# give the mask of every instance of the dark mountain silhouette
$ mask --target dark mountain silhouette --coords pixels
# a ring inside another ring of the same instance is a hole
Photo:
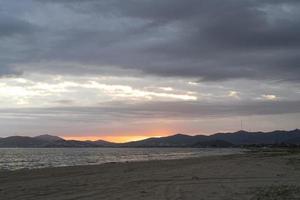
[[[119,145],[116,143],[110,142],[103,140],[98,140],[96,141],[88,141],[86,142],[91,142],[92,144],[101,146],[106,147],[111,147]]]
[[[208,136],[203,135],[189,136],[191,135],[178,134],[170,136],[157,138],[150,138],[143,140],[124,143],[114,143],[101,140],[95,141],[85,141],[65,140],[57,136],[45,135],[34,137],[15,136],[4,138],[0,138],[0,147],[4,148],[7,147],[226,147],[250,145],[266,145],[287,144],[300,145],[300,129],[294,129],[296,130],[286,131],[278,130],[270,132],[253,132],[241,131],[230,133],[219,133]]]
[[[13,136],[9,137],[0,139],[0,147],[42,147],[44,146],[49,142],[35,138],[30,137],[16,136]]]
[[[146,147],[153,147],[157,146],[158,147],[163,146],[161,147],[168,146],[189,146],[195,143],[195,140],[199,140],[196,138],[204,138],[207,136],[192,136],[180,134],[170,136],[157,138],[150,138],[143,140],[125,143],[121,145],[126,146],[141,147],[145,146]]]
[[[239,146],[243,145],[260,144],[278,144],[287,142],[296,138],[300,137],[300,129],[296,129],[291,131],[280,131],[280,130],[269,132],[249,132],[241,130],[241,131],[230,133],[219,133],[208,136],[200,135],[192,136],[180,134],[165,137],[157,138],[151,138],[139,141],[122,144],[123,146],[134,147],[174,147],[172,146],[182,147],[195,146],[193,145],[204,143],[202,145],[211,143],[211,145],[218,141],[222,141],[232,145]]]
[[[172,146],[181,147],[191,146],[192,145],[198,141],[204,141],[208,140],[208,136],[201,135],[193,136],[186,135],[182,134],[178,134],[170,136],[155,138],[150,138],[138,141],[130,142],[122,144],[121,143],[122,146],[137,147],[163,147],[167,146],[172,147]]]
[[[69,140],[65,140],[61,138],[56,136],[46,135],[42,135],[40,136],[34,137],[14,136],[0,139],[0,147],[5,148],[15,147],[24,148],[31,148],[29,147],[36,148],[42,148],[61,147],[102,147],[109,146],[109,142],[104,143],[94,142],[90,141],[90,142],[83,141]]]
[[[292,138],[300,137],[300,132],[299,128],[291,131],[282,131],[278,130],[270,132],[254,132],[240,131],[232,133],[218,133],[211,136],[210,137],[211,139],[215,139],[222,140],[235,144],[241,145],[256,144],[276,144],[285,142],[287,140],[294,139]]]
[[[300,137],[298,137],[296,138],[290,139],[283,142],[283,143],[288,144],[300,145]]]
[[[41,140],[53,142],[56,141],[61,141],[65,140],[57,136],[54,136],[46,134],[44,135],[42,135],[34,137],[35,138]]]

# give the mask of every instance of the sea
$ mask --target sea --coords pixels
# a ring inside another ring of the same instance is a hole
[[[118,162],[150,161],[151,160],[164,160],[188,158],[194,158],[215,155],[227,155],[231,154],[242,153],[243,149],[229,148],[0,148],[0,171],[11,170],[27,169],[68,166],[89,165],[96,165],[105,163]]]

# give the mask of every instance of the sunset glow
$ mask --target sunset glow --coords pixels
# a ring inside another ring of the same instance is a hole
[[[101,140],[118,143],[122,143],[126,142],[135,141],[141,140],[153,137],[161,137],[166,136],[172,134],[171,132],[165,131],[160,131],[162,132],[150,133],[146,133],[143,135],[138,135],[134,134],[130,135],[131,134],[125,135],[110,135],[98,136],[94,135],[90,136],[62,136],[63,139],[68,140],[88,141],[94,141]]]

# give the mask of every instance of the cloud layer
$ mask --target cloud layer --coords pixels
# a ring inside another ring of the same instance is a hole
[[[21,0],[10,0],[0,2],[0,98],[1,108],[0,124],[7,133],[23,130],[33,133],[37,130],[48,129],[57,133],[85,132],[90,131],[96,133],[100,123],[107,133],[128,129],[134,132],[143,130],[136,124],[141,124],[149,129],[153,126],[169,127],[173,130],[207,131],[230,129],[239,118],[252,117],[253,127],[264,129],[263,125],[258,125],[263,116],[266,121],[266,128],[277,127],[288,128],[298,126],[296,121],[299,114],[300,89],[300,2],[296,0],[183,0]],[[18,126],[19,119],[24,119],[23,125]],[[84,123],[79,128],[79,122]]]
[[[17,6],[18,1],[5,2],[1,11],[0,30],[0,37],[9,47],[9,51],[5,48],[0,49],[3,58],[1,68],[14,67],[24,71],[36,70],[57,73],[103,73],[104,68],[110,66],[161,76],[191,77],[202,80],[217,81],[242,78],[253,79],[266,79],[290,81],[299,81],[299,68],[300,28],[299,1],[256,1],[250,0],[244,1],[230,0],[225,2],[218,0],[207,1],[201,0],[190,0],[186,1],[176,0],[151,1],[145,0],[140,1],[128,0],[96,1],[92,0],[80,1],[75,0],[63,1],[48,0],[36,1],[25,0],[29,3]],[[76,71],[65,65],[67,63],[90,65],[90,69],[83,67],[78,67]],[[38,63],[38,67],[29,67],[34,63]],[[0,70],[3,75],[8,70]],[[48,62],[55,63],[49,66]]]

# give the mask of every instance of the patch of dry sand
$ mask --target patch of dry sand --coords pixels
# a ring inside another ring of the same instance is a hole
[[[194,159],[159,161],[138,162],[128,163],[113,163],[96,166],[84,166],[28,170],[24,170],[11,172],[0,172],[0,200],[78,200],[114,200],[118,199],[123,200],[216,200],[236,200],[287,199],[299,199],[300,189],[300,154],[287,154],[277,155],[261,153],[246,153],[248,154],[224,156],[214,156]]]

